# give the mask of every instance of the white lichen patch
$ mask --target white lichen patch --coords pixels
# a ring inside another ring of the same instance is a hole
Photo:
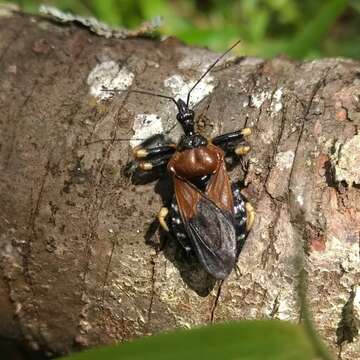
[[[294,310],[296,307],[295,300],[297,295],[294,295],[294,291],[293,287],[289,286],[284,286],[286,287],[282,288],[281,294],[273,292],[272,295],[268,294],[266,310],[266,315],[270,318],[282,320],[287,321],[294,320],[295,316]],[[265,278],[263,286],[266,287],[265,282],[269,280]]]
[[[175,74],[164,80],[164,86],[170,90],[172,94],[176,99],[180,98],[186,101],[187,95],[189,91],[193,86],[197,80],[185,81],[181,75]],[[189,103],[190,107],[193,107],[199,102],[213,91],[214,87],[213,80],[215,79],[209,75],[202,80],[191,93],[190,101]]]
[[[101,63],[95,66],[88,76],[87,83],[90,87],[90,94],[100,100],[104,100],[109,98],[113,96],[113,93],[105,91],[103,90],[126,90],[132,83],[134,78],[134,74],[125,67],[121,67],[114,61],[110,60]]]
[[[296,185],[292,185],[291,190],[292,193],[296,203],[299,205],[297,206],[303,207],[305,202],[305,190],[303,184],[299,184],[299,183]]]
[[[259,94],[255,94],[251,96],[250,101],[250,106],[257,108],[260,108],[264,102],[265,100],[269,100],[271,97],[271,93],[267,91],[264,91]]]
[[[291,169],[291,168],[293,164],[295,155],[293,151],[289,150],[290,151],[280,152],[277,154],[275,159],[276,165],[277,168],[282,171],[287,169]]]
[[[194,76],[194,79],[186,81],[181,75],[175,74],[164,80],[164,86],[170,89],[172,94],[176,98],[182,98],[185,102],[189,91],[194,85],[205,71],[218,59],[219,54],[214,54],[202,49],[191,49],[185,48],[179,51],[184,55],[182,59],[178,64],[178,68],[184,70],[195,70],[198,74],[198,76]],[[191,93],[189,105],[192,107],[212,92],[214,88],[214,78],[211,73],[204,77],[201,81]],[[222,63],[227,62],[232,55],[228,55],[220,62]]]
[[[253,94],[250,98],[250,104],[249,104],[251,107],[260,108],[266,100],[271,100],[270,108],[271,114],[272,116],[281,111],[283,107],[282,100],[283,93],[283,89],[284,88],[280,87],[273,93],[270,91],[262,91],[261,93],[257,94]]]
[[[354,184],[360,184],[360,134],[353,137],[349,140],[344,143],[337,142],[335,145],[335,153],[331,156],[331,160],[335,171],[335,178],[337,182],[345,181],[350,187]]]
[[[260,133],[260,137],[261,141],[265,144],[271,144],[273,142],[274,138],[274,132],[271,126],[267,131],[263,131]]]
[[[283,90],[281,87],[275,91],[272,98],[272,102],[270,107],[271,109],[272,114],[277,113],[283,108],[282,99],[283,94]]]
[[[296,197],[296,202],[302,207],[304,204],[304,197],[300,194],[299,193]]]
[[[191,53],[187,53],[185,57],[178,63],[178,68],[179,68],[183,70],[187,70],[191,69],[191,70],[195,69],[199,71],[199,72],[206,71],[207,67],[211,64],[211,61],[205,62],[203,60],[204,56],[203,56],[197,52],[194,53],[190,52]],[[205,55],[208,57],[208,54]]]
[[[280,320],[286,321],[287,320],[293,320],[294,304],[292,303],[291,305],[288,303],[286,298],[280,298],[278,308],[277,314],[277,318]]]
[[[148,138],[153,135],[163,133],[163,127],[161,119],[158,115],[154,114],[137,114],[134,121],[133,129],[135,133],[130,143],[131,146],[134,147],[140,144],[143,140]]]

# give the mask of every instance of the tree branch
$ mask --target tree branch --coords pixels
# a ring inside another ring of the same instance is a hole
[[[121,171],[131,157],[131,142],[116,139],[142,138],[154,133],[174,128],[176,109],[172,102],[139,94],[120,94],[108,99],[101,87],[145,89],[182,97],[217,55],[206,50],[188,47],[171,38],[163,41],[142,38],[122,39],[105,39],[75,25],[61,25],[39,17],[14,13],[0,19],[0,105],[1,109],[0,256],[1,271],[0,294],[0,336],[26,342],[30,348],[49,354],[62,354],[79,348],[125,340],[170,329],[233,319],[270,318],[298,321],[300,316],[297,295],[298,272],[294,259],[303,253],[309,281],[308,298],[317,328],[334,352],[341,350],[342,359],[356,359],[359,340],[355,333],[360,310],[359,299],[360,188],[355,175],[359,167],[360,80],[360,62],[350,60],[328,59],[299,63],[281,57],[270,60],[250,58],[228,58],[191,93],[199,131],[207,137],[245,127],[252,127],[251,152],[244,163],[233,165],[230,175],[233,181],[244,180],[243,194],[250,200],[257,212],[255,224],[241,253],[236,271],[219,287],[197,264],[187,258],[176,243],[169,241],[159,249],[159,236],[154,219],[158,210],[172,195],[168,176],[148,184],[135,186]],[[351,298],[353,321],[342,318]],[[167,134],[176,139],[180,130],[176,127]]]

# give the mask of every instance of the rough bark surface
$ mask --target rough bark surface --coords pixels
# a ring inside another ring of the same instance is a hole
[[[301,63],[282,58],[267,60],[248,58],[231,59],[216,69],[206,84],[212,89],[196,106],[198,130],[207,137],[248,126],[254,129],[249,141],[253,149],[244,162],[232,167],[230,174],[233,181],[244,180],[243,192],[251,201],[257,212],[256,221],[239,258],[238,268],[221,286],[207,277],[197,265],[186,258],[178,245],[169,241],[159,250],[159,236],[153,221],[162,203],[170,198],[171,184],[166,177],[157,182],[137,186],[122,175],[121,169],[132,158],[129,142],[114,139],[133,137],[134,121],[139,114],[159,114],[165,130],[175,123],[175,108],[171,102],[135,94],[117,96],[104,102],[95,96],[94,83],[88,78],[97,65],[113,60],[120,72],[125,70],[133,74],[132,87],[170,92],[175,87],[165,80],[175,74],[186,83],[199,77],[204,65],[212,62],[216,55],[206,50],[186,47],[173,39],[158,41],[141,38],[120,40],[103,38],[75,25],[61,25],[36,17],[14,13],[0,16],[0,267],[0,336],[9,341],[25,341],[31,349],[55,355],[90,346],[121,341],[170,329],[235,319],[276,318],[298,322],[300,318],[297,296],[298,271],[295,264],[298,256],[303,255],[308,278],[308,297],[316,326],[327,343],[341,359],[359,359],[360,281],[359,259],[360,227],[359,135],[360,115],[360,63],[352,60],[328,59]]]

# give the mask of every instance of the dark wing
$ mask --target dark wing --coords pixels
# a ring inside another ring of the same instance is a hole
[[[208,273],[217,279],[223,279],[227,277],[234,268],[237,256],[237,250],[236,234],[234,224],[234,219],[232,211],[223,208],[219,206],[205,194],[198,190],[195,186],[183,179],[175,178],[175,192],[179,208],[186,231],[200,262]]]
[[[232,215],[216,206],[214,203],[205,198],[201,198],[197,205],[197,212],[195,216],[189,220],[185,226],[199,260],[209,274],[210,273],[215,279],[224,279],[228,276],[235,266],[237,250],[236,234]]]

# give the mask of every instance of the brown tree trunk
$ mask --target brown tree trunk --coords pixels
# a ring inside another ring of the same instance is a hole
[[[304,255],[309,282],[308,296],[317,329],[332,349],[344,359],[359,359],[360,281],[359,261],[360,225],[360,136],[357,132],[360,122],[360,63],[352,60],[326,59],[300,63],[281,58],[266,60],[251,58],[229,59],[216,68],[194,95],[198,129],[207,137],[248,126],[254,130],[249,140],[252,150],[243,163],[233,166],[229,176],[235,181],[244,180],[243,192],[256,208],[256,221],[239,258],[238,267],[221,286],[213,281],[195,264],[187,259],[178,245],[168,241],[160,251],[154,218],[162,204],[172,196],[169,178],[136,187],[120,170],[131,158],[130,142],[115,139],[137,137],[174,126],[176,110],[173,103],[154,97],[123,93],[105,101],[100,100],[102,85],[148,89],[173,95],[196,79],[216,55],[208,51],[185,46],[173,39],[161,41],[142,38],[120,39],[100,37],[79,26],[58,24],[39,17],[3,12],[0,18],[0,167],[1,171],[0,190],[0,336],[11,341],[25,341],[31,349],[52,354],[62,354],[79,348],[125,340],[169,329],[236,319],[276,318],[298,322],[300,318],[297,297],[298,271],[294,262],[299,255]],[[176,127],[170,134],[175,138],[179,132]]]

